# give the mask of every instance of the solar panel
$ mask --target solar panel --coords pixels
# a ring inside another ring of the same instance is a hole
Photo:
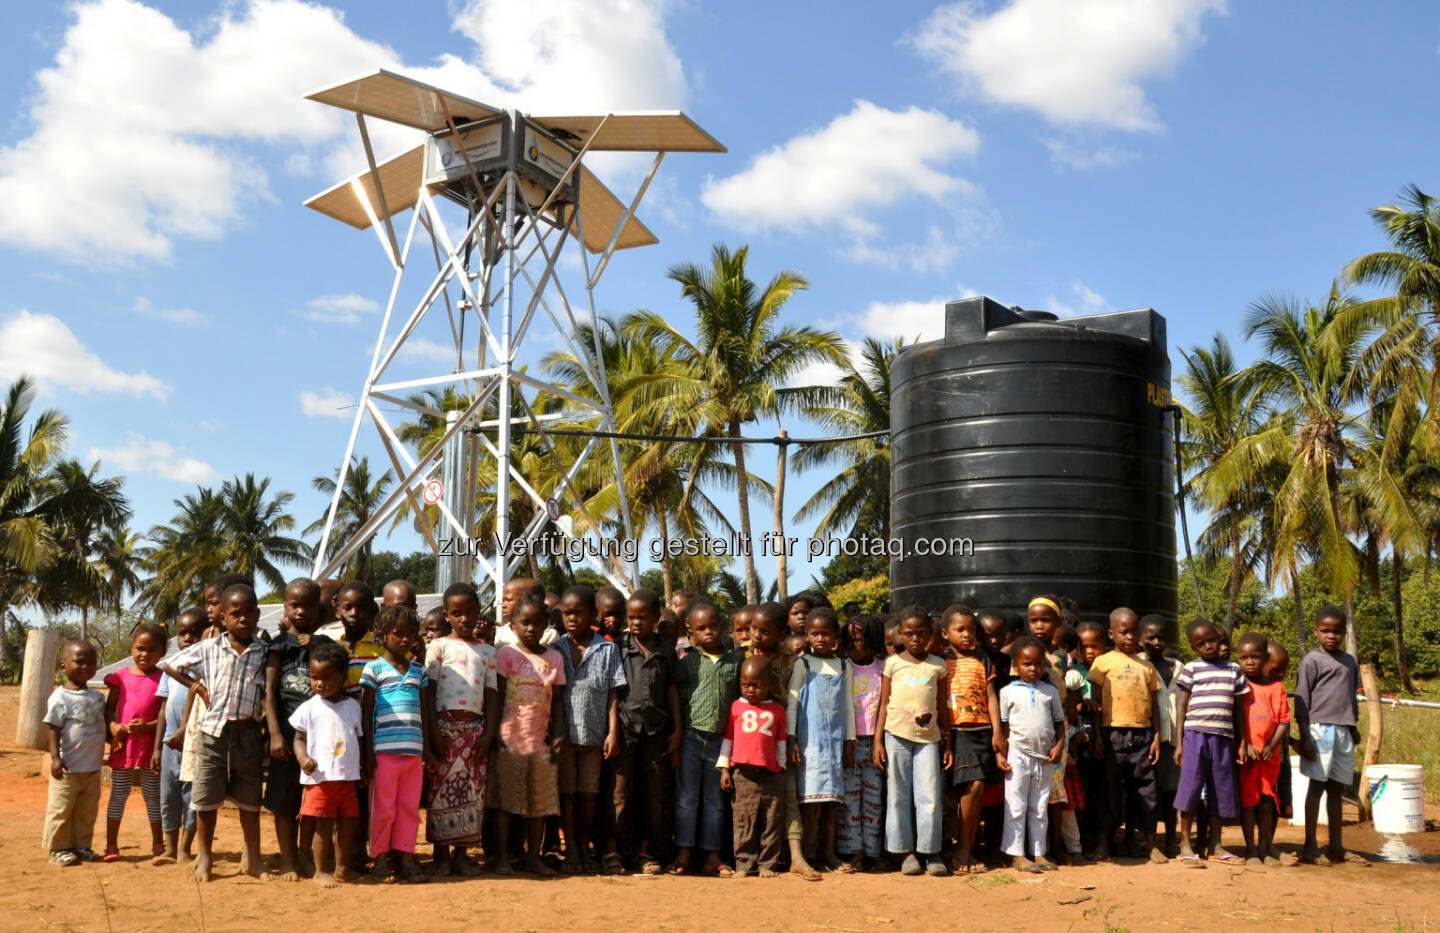
[[[457,124],[500,114],[499,109],[383,69],[366,76],[322,89],[307,95],[307,99],[396,123],[429,131],[438,130],[446,126],[446,107]]]
[[[355,185],[362,191],[376,220],[383,220],[380,201],[375,191],[371,172],[367,169],[304,202],[307,207],[361,230],[369,228],[372,222],[371,214],[366,211],[365,204],[356,196]],[[391,217],[413,207],[417,202],[424,169],[424,146],[422,145],[377,165]]]
[[[558,116],[531,116],[532,120],[554,132],[566,134],[570,143],[578,148],[600,126],[599,133],[589,147],[593,151],[648,151],[724,153],[728,150],[681,111],[659,111],[655,112],[617,113],[608,115]]]
[[[304,205],[357,229],[368,229],[372,223],[371,211],[375,221],[384,220],[371,175],[368,169],[307,200]],[[580,168],[580,204],[586,249],[597,254],[603,251],[626,206],[582,164]],[[415,206],[424,169],[424,147],[420,146],[380,164],[378,168],[391,217]],[[632,214],[616,244],[617,250],[658,243],[658,238]],[[528,197],[536,207],[549,194],[531,181],[521,180]],[[369,211],[357,195],[357,187],[369,201]]]

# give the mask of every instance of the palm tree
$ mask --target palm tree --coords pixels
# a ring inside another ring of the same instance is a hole
[[[1389,239],[1392,249],[1367,254],[1352,261],[1340,273],[1345,284],[1378,285],[1395,290],[1393,295],[1354,304],[1348,313],[1380,329],[1379,335],[1358,361],[1362,371],[1369,377],[1372,399],[1397,393],[1396,418],[1407,419],[1421,398],[1432,415],[1440,403],[1440,282],[1440,202],[1411,183],[1401,190],[1399,205],[1380,205],[1368,213]],[[1432,441],[1440,438],[1440,423],[1428,418]]]
[[[889,539],[890,447],[879,437],[850,440],[841,443],[803,446],[790,459],[796,472],[838,463],[843,467],[798,509],[792,520],[803,521],[824,512],[815,530],[816,537],[873,535]],[[801,407],[806,416],[834,435],[857,435],[889,430],[891,408],[890,373],[893,360],[906,343],[903,339],[887,342],[866,338],[861,345],[859,366],[847,359],[839,385],[816,388],[809,402]]]
[[[159,621],[173,616],[182,605],[197,600],[205,581],[225,572],[242,573],[275,590],[284,586],[286,579],[275,564],[302,564],[309,559],[309,549],[303,542],[284,534],[294,528],[295,520],[284,509],[294,495],[281,491],[269,497],[269,478],[257,481],[252,473],[224,482],[219,491],[202,487],[174,502],[177,512],[168,524],[154,527],[147,534],[150,543],[139,550],[143,567],[150,577],[140,588],[138,603]]]
[[[296,520],[284,510],[293,497],[292,493],[281,491],[269,497],[269,477],[256,482],[254,474],[247,473],[244,477],[237,476],[222,485],[220,496],[221,562],[229,571],[244,574],[275,589],[283,588],[287,581],[275,564],[304,564],[310,557],[310,549],[300,540],[284,534],[294,528]]]
[[[1424,432],[1417,413],[1413,413],[1398,444],[1391,438],[1389,429],[1393,426],[1386,412],[1380,411],[1364,429],[1357,451],[1358,468],[1353,473],[1353,498],[1364,511],[1366,523],[1373,531],[1376,550],[1388,543],[1392,560],[1391,594],[1396,671],[1402,687],[1413,694],[1417,692],[1409,674],[1406,655],[1403,615],[1402,575],[1406,556],[1420,550],[1440,508],[1440,467],[1423,449]]]
[[[394,481],[389,470],[372,479],[368,458],[362,457],[357,460],[353,459],[348,470],[335,518],[334,532],[341,541],[349,540],[361,526],[370,520],[375,511],[386,498]],[[340,574],[345,579],[356,579],[376,584],[372,577],[372,541],[367,541],[354,555]],[[318,475],[312,481],[313,488],[326,496],[327,502],[334,495],[336,479]],[[304,529],[304,534],[313,534],[324,529],[329,510],[328,506],[320,518]]]
[[[81,638],[88,638],[90,609],[105,606],[109,595],[109,583],[96,563],[101,535],[121,534],[131,514],[128,500],[123,493],[123,478],[98,479],[99,462],[87,468],[72,459],[56,464],[42,482],[43,493],[52,502],[51,521],[57,549],[56,559],[43,574],[41,602],[47,609],[57,610],[76,605],[81,609]]]
[[[655,441],[646,443],[625,443],[621,448],[621,462],[632,533],[641,536],[653,527],[661,541],[668,541],[674,533],[697,538],[713,525],[730,534],[731,523],[698,486],[715,482],[733,484],[733,467],[720,460],[718,445]],[[661,390],[665,378],[680,375],[684,365],[664,355],[659,345],[630,337],[623,323],[604,316],[599,321],[598,342],[593,328],[584,325],[577,335],[581,350],[603,364],[616,429],[622,432],[678,436],[693,435],[698,426],[693,413],[671,406]],[[612,457],[605,451],[596,451],[574,482],[586,499],[571,517],[580,530],[624,530]],[[598,392],[574,353],[554,353],[543,362],[553,379],[572,393],[598,401]],[[700,560],[662,550],[660,560],[664,598],[668,603],[679,567],[709,576],[712,571],[700,568]],[[556,442],[573,461],[584,444],[584,439],[558,436]],[[563,427],[597,428],[598,417]]]
[[[149,543],[139,549],[141,566],[150,578],[140,587],[138,603],[156,620],[170,619],[184,605],[199,599],[205,581],[219,575],[224,567],[221,551],[220,518],[223,504],[216,490],[200,487],[194,492],[172,502],[178,511],[168,524],[152,527],[146,535]]]
[[[1210,507],[1210,522],[1200,535],[1201,551],[1207,555],[1228,554],[1231,560],[1227,589],[1226,629],[1233,632],[1238,595],[1265,553],[1262,543],[1266,522],[1260,500],[1267,496],[1257,474],[1217,469],[1242,441],[1260,431],[1269,413],[1262,409],[1253,381],[1242,380],[1230,345],[1223,335],[1215,334],[1209,347],[1193,347],[1189,352],[1181,351],[1186,367],[1175,379],[1189,404],[1182,406],[1181,464],[1195,472],[1187,482],[1197,499]]]
[[[35,391],[31,380],[23,376],[11,383],[0,402],[0,667],[9,661],[4,630],[11,607],[36,601],[40,591],[35,577],[52,563],[58,553],[49,520],[55,504],[40,494],[41,480],[60,455],[67,440],[67,420],[58,410],[48,409],[37,415],[25,430]]]
[[[740,438],[743,425],[790,410],[812,397],[809,387],[784,388],[789,379],[807,365],[824,361],[844,366],[843,343],[837,334],[808,327],[779,326],[779,311],[794,294],[808,287],[807,280],[792,271],[780,271],[761,290],[746,274],[748,246],[733,250],[719,243],[713,249],[708,269],[688,262],[671,267],[667,276],[681,286],[681,295],[694,306],[698,336],[693,343],[661,315],[646,310],[634,313],[626,329],[640,340],[653,342],[682,367],[677,374],[657,374],[673,408],[693,413],[705,436]],[[749,487],[743,444],[731,444],[735,465],[740,533],[751,541]],[[747,601],[758,599],[759,588],[752,548],[744,552]]]
[[[140,541],[139,536],[124,528],[103,531],[95,545],[96,556],[93,562],[102,582],[97,608],[119,614],[124,608],[126,593],[138,591],[140,582],[137,570],[140,565],[139,549]]]
[[[1265,404],[1275,404],[1289,415],[1270,419],[1262,429],[1240,440],[1213,470],[1216,488],[1243,488],[1246,479],[1283,466],[1285,474],[1275,493],[1276,539],[1282,547],[1308,540],[1325,572],[1327,588],[1343,598],[1347,621],[1347,651],[1354,654],[1356,638],[1353,605],[1358,566],[1342,515],[1341,477],[1354,452],[1354,420],[1348,408],[1361,397],[1361,388],[1353,373],[1362,349],[1363,325],[1346,313],[1354,302],[1333,285],[1323,306],[1303,305],[1293,298],[1272,295],[1254,303],[1246,319],[1245,337],[1258,339],[1263,356],[1244,371],[1243,382]]]

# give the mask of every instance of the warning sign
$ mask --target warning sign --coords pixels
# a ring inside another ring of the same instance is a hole
[[[441,500],[443,493],[443,487],[441,481],[437,479],[433,479],[426,483],[423,491],[423,497],[426,504],[436,504]]]
[[[561,508],[557,499],[553,497],[549,497],[546,501],[546,509],[549,519],[553,522],[558,520],[561,516]]]

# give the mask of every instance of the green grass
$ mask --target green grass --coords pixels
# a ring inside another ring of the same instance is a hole
[[[1417,764],[1424,767],[1424,796],[1428,803],[1440,803],[1440,709],[1394,707],[1383,703],[1383,729],[1380,762],[1395,764]],[[1363,758],[1364,739],[1368,737],[1368,716],[1363,704],[1360,712],[1361,730],[1364,734],[1357,759]],[[1433,682],[1425,686],[1434,687]]]

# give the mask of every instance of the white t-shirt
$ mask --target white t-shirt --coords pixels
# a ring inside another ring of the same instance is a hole
[[[363,731],[361,706],[357,701],[347,696],[335,703],[316,695],[303,703],[290,718],[290,725],[298,731],[306,732],[306,753],[318,763],[314,773],[301,772],[301,785],[314,785],[329,781],[358,781],[360,777],[360,737]]]
[[[498,690],[496,670],[498,649],[482,642],[468,642],[457,637],[448,636],[433,640],[426,650],[426,675],[436,686],[436,710],[464,710],[478,714],[484,714],[484,690]]]
[[[496,651],[505,646],[515,646],[519,644],[519,637],[508,623],[497,627],[495,632],[494,645]],[[548,646],[554,643],[560,635],[552,626],[547,626],[540,637],[540,645]]]

